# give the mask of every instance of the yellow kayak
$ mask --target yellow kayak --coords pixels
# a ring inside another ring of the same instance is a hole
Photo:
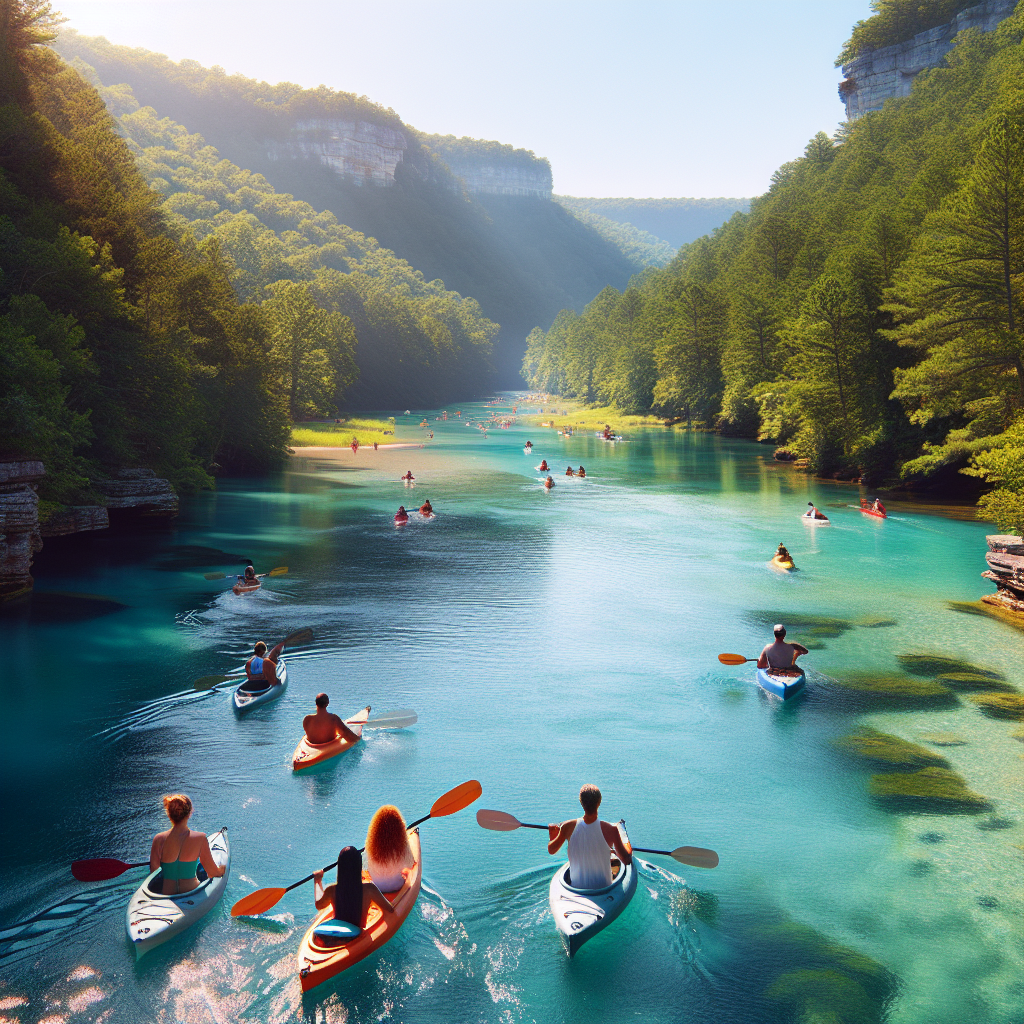
[[[777,556],[772,558],[770,563],[772,567],[778,570],[787,572],[796,571],[796,567],[794,563],[791,559],[784,559]]]

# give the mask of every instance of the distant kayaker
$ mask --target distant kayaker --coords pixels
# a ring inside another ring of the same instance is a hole
[[[539,467],[539,471],[544,472],[549,472],[549,467],[546,461],[547,460],[543,460]]]
[[[403,506],[400,506],[398,511],[394,517],[396,523],[402,523],[407,522],[409,517],[407,512]]]
[[[581,465],[576,475],[580,478],[586,478],[586,473],[584,467]]]
[[[236,578],[244,585],[252,585],[257,583],[259,578],[255,572],[253,565],[249,564],[246,567],[242,576]]]
[[[784,561],[793,561],[792,557],[787,548],[780,541],[780,543],[776,552],[775,557]]]
[[[544,486],[546,489],[550,489],[554,487],[554,483],[553,478],[549,475],[544,482]]]
[[[532,449],[533,445],[532,446],[532,441],[527,441],[524,446],[527,450]]]
[[[303,718],[303,727],[306,737],[310,743],[319,744],[332,742],[337,736],[354,743],[359,741],[360,736],[348,727],[340,717],[327,711],[330,699],[326,693],[320,693],[315,697],[316,712]],[[369,705],[366,710],[370,710]]]
[[[785,643],[786,629],[782,624],[775,624],[773,631],[775,639],[774,644],[766,645],[758,658],[757,667],[763,669],[789,669],[794,667],[798,657],[808,653],[808,649],[797,643]]]
[[[428,498],[424,503],[419,510],[422,515],[428,516],[433,514],[433,509]]]
[[[553,856],[567,840],[571,883],[575,888],[592,889],[602,888],[611,884],[611,850],[615,851],[622,863],[628,865],[632,860],[631,852],[626,850],[617,827],[598,818],[602,796],[598,786],[586,784],[581,787],[579,799],[584,812],[583,817],[548,826],[549,835],[548,852]]]
[[[206,834],[190,830],[188,822],[193,810],[192,802],[187,795],[178,793],[163,796],[163,805],[172,825],[170,829],[156,835],[152,842],[150,860],[150,872],[162,868],[163,894],[168,895],[187,892],[198,887],[197,869],[200,863],[210,877],[223,877],[226,868],[217,864],[213,857]]]
[[[258,683],[262,686],[274,684],[277,680],[277,666],[278,660],[284,648],[283,642],[274,647],[268,655],[266,643],[259,641],[254,646],[254,654],[245,665],[248,686],[252,688],[251,684]]]
[[[414,481],[414,477],[411,471],[407,471],[407,472],[401,479],[404,481]]]
[[[565,476],[570,476],[570,477],[575,475],[574,470],[570,464],[565,471]]]
[[[877,512],[883,515],[887,515],[885,507],[877,497],[873,502],[872,507],[873,511]]]
[[[827,519],[827,517],[822,513],[814,506],[813,502],[808,502],[810,510],[809,515],[816,519]]]
[[[368,830],[366,846],[366,869],[372,880],[362,881],[363,862],[359,851],[350,846],[342,849],[338,862],[338,881],[336,885],[322,886],[323,870],[314,873],[316,907],[321,910],[333,902],[335,918],[362,926],[371,902],[378,902],[382,908],[394,909],[383,892],[394,892],[401,888],[405,880],[403,870],[415,866],[404,820],[396,807],[386,804],[376,812]]]

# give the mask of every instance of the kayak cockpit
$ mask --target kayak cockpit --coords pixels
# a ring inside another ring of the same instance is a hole
[[[611,857],[612,881],[609,885],[595,889],[586,889],[573,886],[570,877],[570,866],[567,864],[563,872],[562,883],[566,889],[578,894],[591,896],[603,894],[619,884],[619,873],[622,868],[621,861],[615,857]]]

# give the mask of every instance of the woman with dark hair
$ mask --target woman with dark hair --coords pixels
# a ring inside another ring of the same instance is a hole
[[[403,816],[394,805],[385,805],[376,812],[368,830],[366,848],[367,860],[366,869],[371,881],[363,880],[363,865],[360,851],[348,845],[339,853],[336,884],[323,887],[323,870],[314,872],[314,894],[316,907],[321,910],[332,904],[335,919],[362,927],[371,903],[375,902],[384,909],[393,910],[393,905],[383,893],[399,891],[405,882],[405,870],[416,866]]]
[[[200,862],[210,877],[222,877],[226,870],[214,860],[206,834],[190,830],[188,822],[193,810],[192,802],[186,794],[167,794],[163,798],[164,808],[172,824],[172,828],[156,835],[151,846],[150,871],[160,869],[164,895],[173,895],[190,891],[198,886],[197,870]]]

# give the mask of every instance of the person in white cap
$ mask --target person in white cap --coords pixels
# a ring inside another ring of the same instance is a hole
[[[757,667],[761,669],[790,669],[795,666],[796,660],[799,656],[808,653],[808,649],[797,643],[785,643],[786,629],[782,624],[776,624],[773,629],[775,639],[774,643],[765,646],[760,655],[757,662]]]

